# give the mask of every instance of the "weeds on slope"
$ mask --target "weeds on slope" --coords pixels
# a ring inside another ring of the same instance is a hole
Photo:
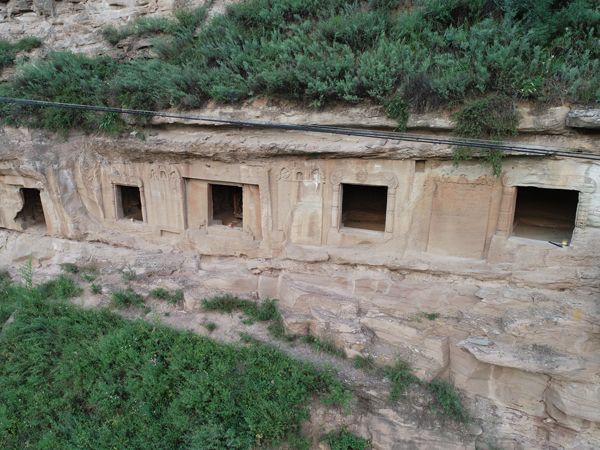
[[[130,322],[107,310],[86,310],[61,300],[77,290],[73,284],[69,290],[57,287],[64,283],[55,280],[39,285],[17,283],[3,277],[0,283],[0,319],[2,347],[0,357],[0,448],[64,448],[129,449],[172,448],[212,450],[249,450],[263,444],[288,444],[295,449],[308,448],[300,435],[302,424],[309,416],[309,401],[313,394],[319,395],[323,403],[348,407],[351,395],[332,371],[320,372],[310,363],[296,361],[270,346],[234,346],[140,320]],[[15,319],[9,324],[4,324],[11,315]]]
[[[342,358],[346,358],[346,353],[344,349],[340,347],[332,336],[317,337],[309,335],[298,336],[298,335],[287,333],[283,321],[276,305],[277,299],[263,299],[260,304],[258,302],[239,298],[239,297],[228,294],[221,296],[217,296],[210,299],[203,299],[202,304],[203,308],[208,311],[218,311],[231,314],[235,311],[240,310],[244,312],[249,318],[241,321],[249,326],[255,321],[266,322],[270,322],[267,329],[274,338],[288,342],[292,342],[299,338],[303,342],[313,345],[314,350],[333,355]]]

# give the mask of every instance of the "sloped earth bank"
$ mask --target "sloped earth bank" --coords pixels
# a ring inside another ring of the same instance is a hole
[[[266,344],[273,345],[297,359],[312,361],[321,367],[333,365],[343,381],[352,388],[355,400],[350,414],[314,402],[310,422],[305,424],[304,432],[313,440],[313,449],[328,449],[326,445],[318,441],[323,434],[346,425],[350,431],[372,442],[373,448],[380,450],[417,449],[474,449],[497,448],[514,449],[539,448],[550,449],[569,448],[590,449],[599,447],[592,434],[580,433],[561,426],[548,417],[535,417],[513,408],[504,408],[481,396],[461,393],[463,400],[472,417],[469,425],[457,423],[431,411],[432,398],[425,390],[409,389],[398,402],[389,403],[390,382],[379,376],[370,376],[361,370],[354,369],[350,358],[346,360],[314,351],[311,345],[298,341],[287,343],[274,339],[268,332],[264,323],[245,324],[243,313],[224,314],[204,311],[199,307],[199,300],[228,292],[222,282],[237,271],[240,260],[233,258],[211,258],[203,263],[201,256],[175,251],[171,248],[152,246],[143,251],[105,245],[34,236],[2,231],[0,235],[0,268],[6,267],[14,279],[18,279],[19,268],[30,256],[36,269],[34,279],[36,283],[63,273],[63,264],[71,263],[80,268],[95,268],[94,284],[100,287],[102,293],[92,294],[90,281],[85,280],[83,270],[74,276],[86,292],[74,302],[86,308],[110,307],[110,293],[129,287],[145,297],[145,307],[132,307],[116,311],[127,318],[142,318],[227,342],[240,343],[240,333],[246,333]],[[382,363],[391,361],[398,354],[411,359],[410,348],[393,347],[371,336],[370,352]],[[159,287],[171,291],[183,289],[185,302],[177,304],[155,299],[148,292]],[[232,289],[236,294],[249,299],[258,297],[257,292],[240,293],[242,287],[232,280]],[[202,269],[217,265],[221,268],[212,278]],[[205,325],[213,322],[217,328],[210,333]],[[549,441],[551,436],[552,444],[543,444],[542,439]],[[451,378],[447,372],[442,377]]]

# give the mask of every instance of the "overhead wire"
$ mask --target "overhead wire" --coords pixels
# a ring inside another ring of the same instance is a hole
[[[76,104],[4,97],[0,97],[0,103],[20,104],[29,106],[52,107],[122,114],[127,114],[188,120],[192,120],[241,126],[246,126],[297,131],[333,134],[391,140],[475,148],[495,149],[504,151],[544,156],[555,156],[600,161],[600,153],[590,153],[588,149],[554,146],[545,146],[544,148],[521,144],[459,137],[446,138],[424,135],[384,131],[375,131],[368,129],[329,126],[323,125],[292,125],[280,123],[251,121],[199,116],[169,112],[140,110]]]

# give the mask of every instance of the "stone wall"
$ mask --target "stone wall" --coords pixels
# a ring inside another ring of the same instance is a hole
[[[468,162],[455,169],[447,157],[448,149],[388,142],[371,145],[370,139],[240,129],[157,124],[144,143],[131,135],[112,138],[72,134],[67,141],[46,132],[3,128],[0,168],[0,227],[23,234],[7,233],[1,256],[3,265],[24,260],[32,250],[37,262],[48,265],[57,256],[54,246],[24,246],[24,236],[48,235],[48,239],[99,242],[134,250],[172,248],[202,257],[195,281],[204,288],[279,299],[287,328],[296,333],[333,334],[352,356],[365,352],[387,360],[400,353],[410,360],[423,380],[444,376],[465,392],[475,416],[485,420],[496,435],[506,437],[518,448],[592,448],[599,445],[600,399],[597,375],[600,371],[600,333],[598,303],[600,196],[597,189],[600,167],[592,161],[510,156],[505,161],[502,177],[490,177],[487,168]],[[577,191],[571,227],[555,240],[567,239],[568,247],[553,245],[544,238],[514,236],[515,209],[519,207],[519,189],[534,187],[547,192]],[[374,213],[365,202],[357,202],[356,215],[350,222],[344,196],[344,186],[376,186],[386,211]],[[213,196],[214,185],[239,188],[241,203],[231,226],[216,219],[224,200]],[[46,229],[17,220],[25,199],[22,189],[38,190],[43,208]],[[200,293],[186,289],[186,309],[199,309]],[[422,320],[422,313],[440,313],[436,321]],[[429,440],[418,448],[434,448]]]

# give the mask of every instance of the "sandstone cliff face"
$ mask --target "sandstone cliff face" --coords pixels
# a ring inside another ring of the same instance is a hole
[[[0,264],[17,264],[32,254],[38,264],[56,264],[68,257],[90,261],[129,253],[153,253],[133,261],[136,268],[158,274],[177,272],[183,263],[164,269],[159,252],[176,250],[200,259],[186,288],[186,308],[192,312],[200,307],[194,287],[278,298],[290,332],[335,335],[352,355],[367,353],[389,359],[399,353],[410,359],[422,380],[446,377],[465,393],[472,415],[481,421],[486,436],[500,436],[506,449],[600,448],[600,313],[598,309],[600,230],[600,166],[593,161],[510,155],[500,178],[490,177],[486,168],[472,162],[453,168],[448,147],[377,139],[204,125],[192,121],[155,118],[144,142],[130,134],[111,138],[74,132],[66,140],[47,132],[3,127],[0,133]],[[47,48],[94,52],[110,51],[99,35],[99,27],[143,14],[165,14],[177,5],[173,2],[27,2],[12,0],[1,5],[0,32],[13,38],[26,33],[41,36]],[[394,127],[378,107],[335,108],[322,112],[257,103],[232,107],[211,104],[198,115],[297,124],[378,127]],[[373,440],[376,449],[415,448],[473,448],[477,433],[463,441],[420,429],[373,394],[370,412],[354,420],[355,430]],[[595,111],[579,112],[564,105],[537,116],[522,104],[519,142],[599,149]],[[444,135],[454,126],[447,113],[412,115],[408,128]],[[360,196],[375,195],[384,208],[374,208]],[[422,313],[440,313],[436,321],[422,320]]]

